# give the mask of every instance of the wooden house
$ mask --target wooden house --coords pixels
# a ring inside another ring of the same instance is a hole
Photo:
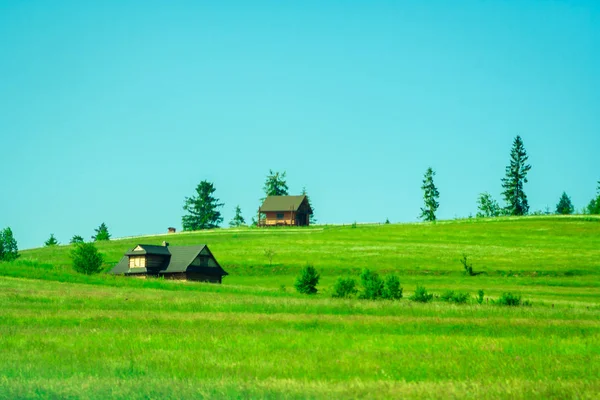
[[[298,196],[268,196],[258,210],[259,215],[258,224],[260,226],[308,226],[310,217],[312,211],[306,195]]]
[[[185,280],[221,283],[222,277],[228,275],[221,267],[206,245],[186,246],[170,246],[165,242],[162,246],[141,244],[126,252],[120,261],[109,273],[114,274],[121,274],[127,276],[144,277],[151,276],[169,279]]]

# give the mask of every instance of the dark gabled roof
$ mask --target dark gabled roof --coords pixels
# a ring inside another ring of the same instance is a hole
[[[144,274],[149,271],[145,268],[141,268],[129,269],[129,255],[136,255],[147,254],[154,255],[164,255],[166,261],[163,267],[159,271],[153,270],[152,273],[164,274],[186,272],[198,272],[209,275],[223,276],[228,274],[218,263],[206,245],[205,244],[192,246],[167,246],[139,245],[128,251],[125,254],[110,272],[112,274]],[[211,267],[189,266],[204,249],[210,255],[217,265],[217,267]],[[144,250],[133,251],[138,247]]]
[[[152,245],[140,244],[135,247],[124,254],[127,255],[140,255],[144,254],[153,255],[164,255],[166,256],[171,255],[169,248],[166,246]],[[142,250],[136,250],[139,246]]]
[[[278,212],[293,211],[297,211],[303,202],[306,198],[305,194],[298,196],[269,196],[265,199],[263,203],[259,209],[260,212]]]

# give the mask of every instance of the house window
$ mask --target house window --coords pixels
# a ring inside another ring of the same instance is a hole
[[[284,214],[282,213],[277,213],[276,216],[277,219],[282,219],[284,218]]]
[[[145,262],[144,257],[136,256],[132,256],[134,257],[130,257],[129,262],[129,267],[132,268],[141,268],[145,267]]]

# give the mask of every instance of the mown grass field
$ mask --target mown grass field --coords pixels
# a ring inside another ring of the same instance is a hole
[[[596,398],[600,388],[600,217],[531,217],[514,219],[448,221],[435,224],[360,226],[319,226],[306,229],[238,229],[119,240],[98,244],[109,269],[127,249],[138,243],[160,244],[164,239],[175,245],[207,243],[229,275],[223,285],[132,279],[103,275],[87,277],[71,271],[68,245],[23,251],[19,261],[0,264],[0,398],[405,398]],[[358,276],[362,267],[399,275],[406,297],[398,302],[331,299],[332,286],[338,276]],[[406,299],[419,283],[437,295],[448,289],[486,292],[484,304],[451,305],[437,300],[423,305]],[[318,295],[309,297],[293,292],[294,276],[309,262],[323,273]],[[534,302],[532,307],[503,307],[488,303],[508,290]],[[478,276],[465,276],[459,260],[464,252],[468,255]],[[264,252],[270,248],[275,252],[271,266]]]

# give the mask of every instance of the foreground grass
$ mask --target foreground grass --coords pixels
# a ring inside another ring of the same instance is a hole
[[[161,397],[270,397],[307,398],[356,397],[375,398],[404,397],[449,398],[474,397],[485,398],[572,397],[591,398],[600,388],[600,308],[553,308],[549,307],[503,308],[487,305],[451,306],[439,303],[420,305],[405,300],[393,303],[291,296],[281,297],[247,294],[119,288],[8,278],[0,278],[0,397],[99,397],[132,398]]]
[[[69,258],[70,245],[23,251],[20,260],[0,264],[0,398],[474,398],[596,398],[600,385],[600,217],[532,217],[400,225],[224,230],[112,241],[97,244],[106,257],[106,269],[111,268],[127,249],[138,243],[160,244],[164,239],[175,245],[206,243],[229,274],[223,285],[132,279],[102,274],[90,277],[73,273]],[[438,295],[448,289],[467,291],[472,295],[484,288],[486,302],[459,306],[443,303],[417,304],[404,299],[398,302],[331,299],[332,287],[338,276],[357,276],[362,268],[399,275],[407,297],[419,284]],[[302,297],[293,291],[294,277],[307,262],[316,266],[322,273],[318,296]],[[533,307],[501,308],[490,303],[504,292],[514,292],[533,302]],[[458,259],[467,252],[479,276],[464,276]],[[265,248],[276,251],[272,266],[264,255]]]

